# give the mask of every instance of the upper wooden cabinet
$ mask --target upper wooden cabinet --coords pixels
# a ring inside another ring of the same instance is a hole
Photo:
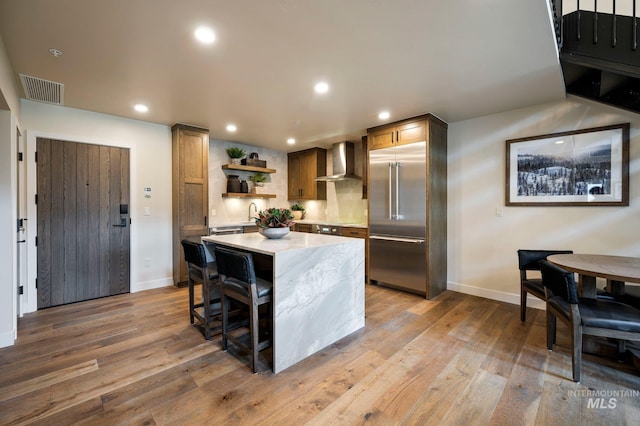
[[[368,130],[368,150],[374,150],[399,145],[408,144],[416,142],[426,141],[427,133],[427,123],[425,119],[418,118],[391,124],[376,127]]]
[[[188,277],[188,273],[181,244],[182,239],[189,237],[197,237],[208,234],[207,214],[208,210],[208,169],[209,143],[208,130],[180,124],[172,126],[172,207],[173,229],[173,265],[174,285],[178,286],[185,285]]]
[[[291,153],[288,154],[288,200],[326,200],[326,182],[316,182],[315,178],[326,175],[326,149],[318,148],[313,148],[305,150]]]

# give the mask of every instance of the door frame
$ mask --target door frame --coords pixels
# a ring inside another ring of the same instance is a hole
[[[37,248],[35,244],[35,238],[37,234],[37,206],[34,201],[37,187],[37,169],[35,160],[36,142],[37,138],[45,138],[80,143],[125,148],[129,149],[129,189],[130,193],[129,208],[129,217],[131,221],[130,240],[130,266],[129,270],[130,292],[137,292],[137,283],[132,282],[132,278],[138,276],[137,268],[141,261],[138,257],[136,248],[138,245],[136,227],[136,214],[137,210],[136,193],[133,189],[138,186],[135,166],[136,162],[136,149],[134,144],[88,138],[75,135],[69,135],[33,130],[27,130],[22,138],[26,137],[26,176],[27,216],[27,233],[29,237],[27,241],[27,276],[24,282],[23,304],[25,313],[37,311],[37,291],[36,287],[37,269]]]
[[[16,299],[17,306],[16,313],[19,318],[23,316],[25,309],[25,296],[18,291],[21,285],[23,288],[23,292],[26,290],[28,250],[26,241],[28,240],[27,225],[28,221],[27,216],[26,199],[26,165],[27,161],[26,154],[26,143],[22,133],[18,127],[15,128],[16,136],[16,141],[17,155],[23,154],[21,161],[16,157],[17,163],[16,196],[16,212],[17,220],[23,219],[27,219],[23,224],[23,231],[17,230],[16,234],[17,242],[16,240],[17,247],[15,265],[16,263],[16,271],[17,301]],[[25,243],[18,243],[19,238],[25,238]]]

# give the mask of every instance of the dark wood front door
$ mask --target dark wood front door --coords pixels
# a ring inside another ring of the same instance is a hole
[[[38,309],[123,293],[130,292],[129,153],[129,149],[122,148],[37,138],[37,281]]]

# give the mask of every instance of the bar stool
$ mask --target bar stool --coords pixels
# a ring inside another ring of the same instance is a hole
[[[220,332],[222,328],[221,325],[211,328],[214,321],[221,321],[221,294],[218,279],[218,273],[215,260],[212,263],[207,261],[204,245],[184,238],[181,242],[188,268],[189,310],[191,324],[194,324],[195,318],[203,326],[204,330],[205,339],[210,341],[212,332]],[[202,285],[202,303],[195,303],[194,298],[194,288],[196,284]]]
[[[250,354],[253,372],[257,374],[257,361],[259,352],[271,346],[270,330],[271,320],[271,309],[267,309],[268,336],[260,342],[259,327],[259,307],[272,302],[272,282],[256,277],[252,255],[248,253],[234,250],[221,246],[216,246],[214,250],[221,282],[222,296],[222,344],[223,350],[227,350],[228,340]],[[229,308],[231,300],[246,305],[249,310],[249,320],[248,331],[243,326],[230,327],[229,320]],[[240,334],[237,330],[245,329],[244,333]],[[247,333],[249,338],[247,343]]]

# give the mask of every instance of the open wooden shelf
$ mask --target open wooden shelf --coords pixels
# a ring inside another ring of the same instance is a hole
[[[264,194],[244,193],[223,193],[222,196],[224,198],[276,198],[276,194]]]
[[[222,169],[229,170],[233,170],[253,172],[272,173],[276,173],[276,169],[265,168],[261,167],[241,165],[229,164],[225,164],[227,165],[222,165]]]

